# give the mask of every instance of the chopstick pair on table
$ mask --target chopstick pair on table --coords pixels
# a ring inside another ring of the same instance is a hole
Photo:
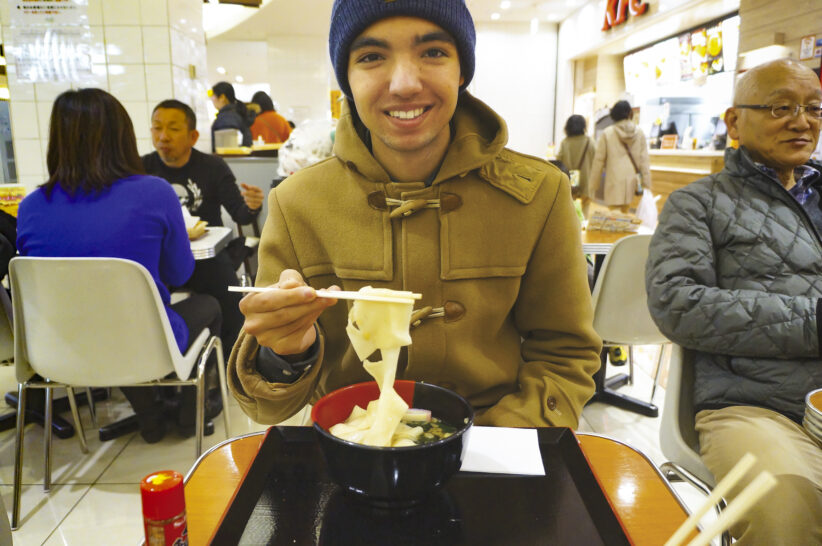
[[[317,297],[338,299],[357,300],[388,303],[407,303],[421,299],[422,295],[417,293],[402,291],[396,291],[390,296],[386,296],[375,294],[367,294],[354,291],[335,291],[323,289],[315,290]],[[275,287],[257,287],[229,286],[227,291],[234,292],[269,292],[279,289]]]
[[[777,484],[776,478],[767,471],[763,471],[747,485],[721,513],[718,518],[699,533],[687,546],[706,546],[714,539],[734,524],[757,502]],[[680,546],[698,524],[701,518],[716,505],[720,498],[724,497],[727,492],[736,485],[755,464],[757,458],[748,452],[717,485],[705,501],[674,533],[663,546]]]

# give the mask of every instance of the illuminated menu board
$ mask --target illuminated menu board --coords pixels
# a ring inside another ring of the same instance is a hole
[[[624,62],[626,88],[630,93],[634,90],[647,90],[649,86],[663,86],[690,81],[700,82],[709,76],[727,71],[735,71],[738,48],[739,16],[733,16],[713,24],[700,27],[674,37],[659,42],[626,56]]]

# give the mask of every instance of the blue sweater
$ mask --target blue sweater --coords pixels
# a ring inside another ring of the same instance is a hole
[[[178,347],[184,351],[188,343],[188,329],[182,318],[169,307],[170,295],[167,286],[181,286],[188,280],[195,266],[179,202],[175,192],[165,180],[153,176],[135,175],[118,180],[109,188],[100,193],[85,194],[79,191],[72,199],[58,184],[49,199],[40,187],[21,202],[18,213],[17,238],[18,251],[23,256],[58,257],[111,257],[133,260],[143,265],[153,277],[165,306]]]

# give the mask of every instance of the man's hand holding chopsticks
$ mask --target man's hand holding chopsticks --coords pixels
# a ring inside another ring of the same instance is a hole
[[[288,269],[282,272],[275,286],[279,289],[261,293],[249,293],[240,302],[240,309],[245,317],[243,329],[255,337],[260,345],[268,347],[280,356],[300,355],[309,349],[316,339],[316,330],[313,326],[316,320],[325,309],[335,304],[337,300],[317,297],[314,290],[306,285],[305,281],[297,271]],[[340,288],[333,286],[332,290]]]

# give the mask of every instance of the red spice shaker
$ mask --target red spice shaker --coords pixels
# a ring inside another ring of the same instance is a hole
[[[145,477],[140,483],[146,542],[146,546],[188,546],[188,541],[183,476],[176,471],[168,470],[153,473]]]

